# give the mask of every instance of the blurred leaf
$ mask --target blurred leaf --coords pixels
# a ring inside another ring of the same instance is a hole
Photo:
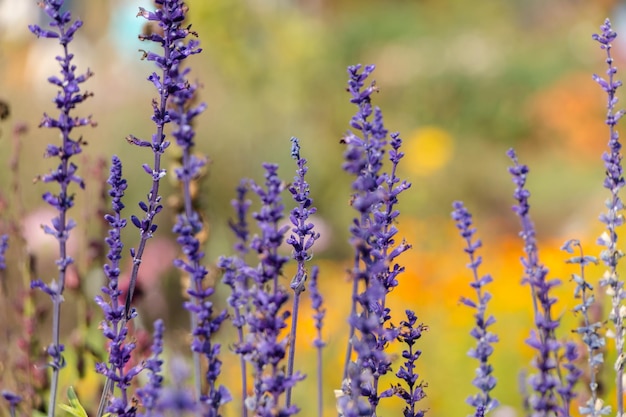
[[[67,394],[69,402],[69,405],[63,404],[59,404],[60,408],[69,413],[75,417],[88,417],[87,413],[83,406],[80,403],[74,389],[70,386],[68,389]]]

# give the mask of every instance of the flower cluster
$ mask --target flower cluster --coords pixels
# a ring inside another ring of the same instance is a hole
[[[613,59],[611,55],[612,41],[618,36],[612,29],[609,19],[601,26],[601,34],[593,34],[593,39],[600,43],[600,48],[606,51],[607,75],[608,81],[594,73],[593,78],[607,94],[607,115],[605,123],[609,126],[609,151],[602,154],[606,172],[603,186],[610,191],[611,196],[606,203],[607,212],[600,216],[600,221],[606,225],[606,232],[598,239],[598,243],[606,248],[600,253],[600,258],[607,268],[605,275],[600,282],[601,286],[607,287],[607,293],[611,296],[612,308],[609,317],[613,324],[615,336],[615,343],[618,359],[624,354],[624,338],[626,334],[623,316],[621,312],[622,302],[626,295],[623,281],[619,279],[617,268],[618,263],[623,254],[617,247],[617,228],[624,224],[623,209],[623,202],[618,194],[625,184],[623,173],[621,150],[622,146],[615,126],[624,114],[624,110],[614,111],[617,103],[616,91],[623,83],[614,79],[617,69],[613,64]],[[618,393],[623,392],[623,367],[616,363],[616,388]],[[617,394],[617,412],[621,415],[624,411],[623,396]]]
[[[343,391],[345,395],[340,398],[339,407],[345,416],[353,416],[375,413],[380,398],[378,384],[380,378],[391,370],[391,360],[385,352],[386,346],[397,337],[397,331],[389,326],[390,310],[386,306],[386,295],[398,285],[397,277],[405,268],[394,262],[396,258],[411,247],[403,241],[397,245],[394,239],[398,229],[393,224],[400,212],[394,207],[398,201],[398,195],[410,187],[408,182],[400,180],[396,175],[397,166],[404,154],[399,151],[402,141],[397,133],[391,134],[389,157],[392,165],[390,173],[383,171],[384,156],[388,143],[381,110],[371,106],[371,95],[377,90],[374,82],[365,87],[365,82],[376,67],[355,65],[348,68],[348,92],[352,95],[351,100],[358,108],[357,113],[352,117],[350,125],[358,134],[349,131],[342,140],[346,145],[344,170],[356,177],[351,185],[354,192],[351,203],[357,211],[357,217],[350,228],[351,242],[355,251],[352,273],[353,287],[349,342],[345,359]],[[352,352],[356,353],[356,362],[351,362]]]
[[[463,203],[458,201],[453,203],[454,210],[452,216],[466,245],[464,251],[468,254],[470,261],[467,267],[472,271],[473,279],[471,285],[476,293],[476,301],[465,297],[461,297],[461,302],[476,311],[474,315],[476,323],[470,334],[477,342],[476,347],[470,350],[469,355],[479,361],[476,377],[473,381],[473,385],[479,389],[480,393],[468,398],[468,403],[476,409],[475,417],[479,417],[498,405],[498,401],[491,397],[491,392],[496,384],[496,379],[493,375],[493,367],[488,361],[493,352],[492,344],[498,341],[498,337],[488,329],[496,321],[493,316],[486,313],[487,305],[492,295],[484,290],[485,286],[494,280],[490,275],[479,276],[478,269],[482,263],[482,257],[475,253],[482,245],[481,239],[473,240],[476,230],[473,226],[471,215]]]
[[[507,154],[514,164],[509,170],[516,188],[513,196],[517,202],[513,209],[520,220],[522,227],[520,235],[524,242],[524,250],[526,257],[521,259],[524,267],[524,278],[522,282],[530,285],[532,295],[536,330],[531,331],[527,344],[537,351],[534,365],[539,372],[528,379],[536,395],[530,398],[532,410],[539,415],[547,415],[558,411],[557,390],[561,384],[557,374],[559,343],[554,332],[559,324],[559,320],[553,317],[552,307],[556,301],[550,290],[561,283],[556,279],[551,280],[547,279],[548,270],[539,260],[535,229],[529,214],[530,208],[529,199],[530,193],[525,187],[529,170],[527,166],[519,163],[515,152],[511,149]]]
[[[106,263],[103,268],[106,281],[95,301],[103,310],[99,328],[106,342],[106,357],[95,364],[95,371],[103,377],[104,388],[97,416],[144,417],[191,414],[209,417],[221,417],[224,405],[232,400],[230,390],[220,384],[222,347],[215,339],[224,324],[232,324],[237,335],[231,349],[239,358],[241,370],[241,417],[288,417],[301,411],[291,392],[306,376],[296,369],[296,342],[302,293],[309,289],[317,357],[318,417],[323,416],[322,351],[326,344],[322,337],[326,309],[320,287],[321,272],[317,266],[310,266],[316,241],[320,238],[313,216],[317,213],[307,176],[309,169],[297,138],[291,138],[291,155],[296,164],[295,176],[289,185],[278,176],[278,164],[264,163],[264,183],[241,180],[232,203],[236,215],[229,225],[235,236],[234,255],[218,259],[223,284],[230,288],[226,309],[217,312],[201,237],[206,227],[200,210],[194,206],[193,184],[199,177],[208,160],[195,155],[195,122],[207,104],[195,104],[199,85],[190,82],[185,60],[201,51],[196,33],[186,23],[188,7],[180,0],[155,0],[155,11],[139,8],[139,15],[153,26],[139,38],[160,45],[162,52],[142,51],[144,60],[153,62],[160,70],[147,77],[159,94],[152,104],[156,131],[148,141],[129,134],[128,143],[151,149],[154,163],[142,166],[152,182],[145,201],[138,203],[143,217],[132,215],[129,220],[140,232],[139,245],[129,251],[133,262],[127,294],[121,290],[125,196],[128,185],[122,174],[122,159],[113,156],[108,181],[112,211],[104,216],[108,226]],[[376,67],[356,65],[348,68],[348,93],[357,110],[341,143],[345,145],[343,170],[352,176],[351,201],[355,216],[349,228],[352,251],[349,328],[345,360],[336,406],[341,417],[376,417],[381,400],[395,396],[404,402],[404,417],[424,417],[426,410],[420,408],[427,384],[420,379],[419,360],[423,352],[417,344],[428,327],[418,321],[416,311],[408,309],[400,320],[394,316],[389,298],[405,269],[397,258],[412,247],[404,241],[398,242],[399,196],[412,186],[397,173],[404,156],[400,134],[387,132],[381,110],[371,104],[377,85],[368,80]],[[44,193],[43,199],[59,212],[43,230],[58,240],[58,276],[48,284],[35,279],[31,286],[47,293],[53,301],[52,342],[46,349],[52,370],[48,417],[56,415],[60,370],[65,364],[60,336],[60,312],[67,272],[74,261],[67,252],[67,241],[76,224],[67,216],[75,201],[69,186],[85,187],[71,158],[82,152],[84,140],[75,137],[75,128],[90,125],[92,119],[73,116],[72,110],[92,94],[80,90],[92,73],[77,74],[69,46],[82,23],[63,10],[63,0],[43,0],[40,5],[51,19],[50,30],[34,25],[30,29],[38,37],[58,39],[64,51],[58,58],[62,75],[48,80],[60,89],[54,101],[60,114],[56,118],[45,114],[41,126],[60,130],[62,144],[48,145],[45,156],[59,158],[58,167],[40,178],[44,183],[58,182],[61,191]],[[183,204],[173,227],[182,255],[173,262],[188,278],[187,300],[184,304],[192,319],[190,328],[195,390],[185,387],[190,374],[184,360],[166,354],[164,320],[155,321],[150,355],[139,359],[140,344],[130,324],[139,313],[133,306],[133,294],[146,245],[157,229],[156,216],[163,209],[160,182],[166,174],[162,157],[170,144],[165,131],[169,127],[182,156],[174,175],[181,184]],[[526,381],[532,390],[529,403],[533,417],[569,417],[576,396],[575,386],[582,377],[579,347],[573,340],[561,340],[556,335],[561,322],[554,308],[554,288],[560,284],[540,261],[535,228],[531,219],[527,178],[529,170],[511,149],[507,154],[514,164],[508,169],[515,185],[515,211],[521,223],[523,282],[530,287],[535,326],[526,342],[535,352],[535,373]],[[601,219],[608,231],[598,240],[605,248],[599,257],[608,269],[600,283],[612,297],[611,315],[618,356],[615,367],[618,416],[623,414],[622,387],[626,307],[621,304],[626,295],[616,269],[622,253],[617,246],[617,228],[624,223],[619,192],[624,186],[621,146],[615,126],[624,113],[615,109],[618,83],[610,45],[616,36],[608,19],[594,38],[607,53],[608,79],[593,76],[608,95],[609,151],[603,157],[606,170],[605,187],[612,193]],[[479,362],[473,382],[478,391],[467,399],[475,417],[482,417],[499,405],[492,392],[497,384],[491,360],[498,337],[491,329],[496,319],[486,311],[492,294],[485,289],[493,277],[479,274],[481,241],[477,239],[471,213],[461,202],[454,202],[452,217],[464,242],[475,296],[461,298],[461,304],[471,308],[475,324],[470,333],[476,344],[467,354]],[[590,396],[578,410],[594,417],[612,412],[599,398],[598,377],[604,351],[603,323],[590,317],[595,300],[584,269],[597,259],[583,254],[581,243],[573,238],[563,248],[571,254],[578,247],[579,253],[567,262],[580,265],[580,273],[573,275],[576,296],[582,300],[573,310],[584,317],[576,331],[586,347]],[[21,396],[5,389],[1,393],[12,417],[25,406]],[[76,416],[88,415],[71,390],[70,403],[60,407]],[[396,341],[402,345],[402,360],[396,369],[387,347]],[[7,267],[8,235],[0,235],[0,271]],[[282,196],[287,190],[295,207],[287,212]],[[284,283],[288,262],[294,263],[293,276]],[[395,381],[386,389],[380,385],[388,379]],[[261,202],[252,209],[250,197]]]
[[[39,126],[58,130],[62,141],[61,145],[49,144],[45,152],[46,157],[55,157],[60,160],[57,168],[39,178],[45,183],[57,183],[60,189],[58,194],[48,191],[43,194],[43,200],[59,212],[51,221],[51,225],[43,226],[44,231],[58,241],[59,257],[56,263],[58,267],[58,277],[48,285],[39,279],[33,281],[31,286],[42,290],[51,297],[53,305],[53,317],[52,342],[46,350],[51,358],[49,365],[53,370],[53,375],[49,407],[49,417],[53,415],[56,405],[59,371],[66,364],[62,355],[65,346],[60,341],[61,305],[67,270],[75,261],[68,255],[67,246],[70,232],[77,224],[68,217],[68,211],[74,206],[74,195],[69,191],[72,183],[84,189],[84,180],[77,175],[78,166],[69,160],[74,156],[80,154],[85,143],[81,136],[76,138],[75,129],[92,124],[91,117],[74,116],[71,110],[91,96],[90,92],[81,91],[81,85],[93,75],[90,70],[78,75],[73,61],[74,55],[68,50],[76,32],[83,24],[81,20],[73,20],[70,11],[62,11],[63,0],[45,0],[39,3],[51,20],[49,30],[36,25],[30,25],[29,30],[38,37],[57,39],[62,48],[62,55],[55,57],[61,66],[61,77],[51,76],[48,81],[59,88],[56,96],[53,100],[59,112],[57,118],[45,113]]]
[[[107,255],[108,263],[104,265],[104,272],[107,278],[108,286],[102,288],[102,292],[107,296],[108,301],[99,295],[95,299],[104,312],[104,320],[101,325],[104,336],[110,341],[109,348],[108,364],[99,363],[96,368],[98,372],[106,376],[108,381],[117,385],[121,392],[121,396],[116,398],[112,396],[108,400],[107,412],[131,416],[135,414],[129,398],[128,389],[133,378],[141,371],[141,367],[137,366],[127,369],[135,343],[127,342],[128,328],[126,324],[125,307],[118,302],[122,293],[119,287],[119,279],[121,272],[120,262],[122,258],[123,244],[120,235],[128,222],[120,214],[125,207],[122,201],[128,183],[122,176],[122,164],[118,156],[113,156],[108,183],[110,187],[109,193],[114,214],[106,214],[105,218],[110,226],[108,236],[105,240],[110,249]],[[112,394],[112,387],[109,383],[108,389],[104,389],[106,395]],[[131,314],[131,319],[137,313],[133,310]],[[101,408],[105,406],[103,401]]]

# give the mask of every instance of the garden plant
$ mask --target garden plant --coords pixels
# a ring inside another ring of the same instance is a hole
[[[84,175],[99,175],[81,166],[97,117],[81,115],[81,104],[93,95],[83,86],[95,73],[77,70],[71,42],[83,23],[63,8],[63,0],[42,0],[39,5],[50,20],[47,25],[28,27],[40,42],[57,43],[60,72],[47,80],[59,90],[53,100],[58,113],[43,115],[40,127],[53,130],[60,139],[41,151],[58,165],[37,179],[49,187],[42,198],[57,214],[41,228],[57,241],[56,271],[33,271],[23,249],[26,245],[17,220],[8,215],[1,218],[0,257],[2,303],[16,311],[22,325],[4,343],[17,346],[22,357],[0,357],[2,393],[7,416],[71,415],[78,417],[175,415],[260,417],[328,414],[327,391],[334,393],[333,413],[345,417],[382,415],[378,408],[384,401],[401,401],[404,417],[417,417],[436,412],[421,405],[430,388],[420,375],[421,337],[428,337],[428,323],[421,323],[419,298],[411,310],[395,311],[388,302],[402,288],[405,269],[399,258],[411,249],[411,236],[401,236],[397,227],[403,220],[397,203],[416,188],[398,172],[405,156],[401,134],[388,132],[381,109],[371,104],[379,87],[374,81],[375,65],[355,65],[348,68],[347,98],[356,110],[343,137],[343,171],[352,178],[351,193],[344,201],[353,209],[349,243],[353,255],[348,274],[353,287],[343,302],[350,306],[344,338],[342,367],[335,369],[336,387],[323,383],[323,351],[329,342],[323,332],[328,305],[318,283],[331,278],[315,263],[316,242],[324,236],[313,220],[317,210],[307,178],[307,151],[315,144],[293,137],[285,141],[284,151],[294,160],[291,168],[264,162],[264,180],[243,179],[233,194],[231,219],[227,221],[234,238],[233,252],[220,257],[213,275],[204,253],[208,222],[197,203],[198,185],[209,160],[196,152],[195,123],[206,107],[199,84],[191,79],[189,58],[201,52],[199,38],[187,16],[188,8],[181,0],[155,0],[154,10],[139,8],[137,16],[146,20],[152,29],[138,36],[151,46],[141,51],[141,58],[155,66],[147,78],[155,90],[151,118],[155,129],[149,139],[129,134],[124,140],[150,154],[153,162],[142,166],[151,183],[132,215],[124,204],[128,181],[122,169],[137,162],[120,156],[110,156],[108,179],[100,175],[107,207],[94,222],[104,231],[101,249],[88,248],[88,263],[102,270],[104,279],[99,295],[83,302],[100,307],[94,317],[72,318],[65,306],[67,292],[85,285],[67,246],[72,234],[84,232],[74,208],[76,195],[85,189]],[[533,352],[530,375],[524,378],[520,400],[529,416],[624,415],[624,388],[626,296],[617,266],[623,254],[618,245],[618,229],[623,222],[621,191],[624,185],[620,139],[616,127],[624,112],[618,109],[616,67],[610,52],[616,35],[608,18],[594,37],[606,56],[606,75],[592,77],[607,94],[608,149],[602,157],[605,169],[606,207],[600,218],[606,229],[597,241],[603,247],[598,257],[587,255],[587,245],[573,237],[562,246],[577,269],[569,284],[552,277],[540,257],[526,182],[530,171],[513,149],[509,150],[515,216],[519,217],[524,286],[532,300],[533,315],[526,342]],[[180,183],[173,231],[180,252],[173,264],[179,269],[185,293],[184,308],[189,316],[187,352],[169,352],[164,321],[154,321],[149,343],[139,337],[135,299],[142,290],[139,277],[146,266],[146,251],[163,230],[158,226],[169,197],[163,194],[163,180],[172,176]],[[450,401],[467,401],[475,417],[498,411],[499,403],[493,394],[498,379],[490,358],[499,341],[491,326],[497,321],[489,309],[491,275],[482,273],[481,243],[468,208],[460,201],[452,203],[452,218],[463,242],[468,268],[467,295],[460,300],[475,323],[468,333],[476,345],[467,353],[476,363],[473,393],[450,393]],[[74,366],[82,377],[96,374],[99,404],[85,404],[62,374]],[[562,327],[554,287],[570,284],[580,325],[575,330]],[[304,321],[312,322],[316,375],[306,375],[299,369]],[[306,378],[314,380],[315,392],[307,404],[296,403],[294,393]],[[78,343],[66,337],[68,321],[83,327],[91,343]],[[27,279],[31,289],[18,295],[8,293],[6,281]],[[1,191],[3,204],[18,206],[17,186]],[[607,270],[600,280],[587,277],[586,267],[601,262]],[[222,357],[235,354],[238,364],[227,379]],[[137,247],[124,246],[127,227],[139,236]],[[98,344],[93,365],[84,363],[85,349]],[[300,306],[308,296],[314,314],[305,317]],[[226,347],[217,339],[223,332],[233,337]],[[605,318],[595,315],[601,305],[607,306]],[[165,168],[172,158],[179,164],[172,171]],[[400,357],[391,353],[390,346],[400,346]],[[612,388],[600,390],[602,376]],[[34,330],[50,323],[45,333]],[[597,298],[598,288],[609,295]],[[295,174],[282,178],[285,169]],[[133,261],[125,272],[127,257]]]

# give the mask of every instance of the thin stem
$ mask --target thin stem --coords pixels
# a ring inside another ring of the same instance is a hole
[[[352,354],[353,345],[352,343],[355,332],[355,326],[351,323],[350,325],[349,334],[346,351],[344,364],[343,375],[342,379],[346,380],[348,373],[348,369]],[[358,281],[356,277],[353,277],[352,300],[351,308],[350,317],[355,317],[357,313],[357,300],[356,298],[358,294]],[[358,252],[355,256],[355,265],[354,270],[356,271],[358,268],[359,257]]]
[[[317,349],[317,359],[318,363],[317,370],[317,393],[318,417],[323,417],[323,366],[322,368],[323,360],[323,354],[322,349],[324,348],[320,345]],[[319,336],[321,340],[321,330]]]
[[[292,322],[290,332],[290,345],[288,355],[288,365],[287,374],[289,378],[293,373],[295,358],[295,350],[297,330],[298,315],[299,309],[299,304],[301,292],[295,292],[293,300],[292,317]],[[286,405],[288,408],[291,404],[292,387],[288,387],[286,394]]]

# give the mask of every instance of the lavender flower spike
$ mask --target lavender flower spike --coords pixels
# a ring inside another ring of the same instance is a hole
[[[281,335],[282,329],[287,327],[286,321],[291,313],[284,308],[289,297],[287,291],[279,283],[278,279],[288,258],[279,254],[279,250],[289,226],[278,226],[284,211],[281,194],[285,186],[277,174],[278,165],[265,163],[263,166],[265,170],[265,188],[251,181],[251,189],[262,201],[261,208],[252,214],[261,232],[250,240],[250,247],[259,256],[259,265],[255,268],[244,268],[250,282],[247,296],[251,303],[246,309],[245,321],[249,331],[244,343],[237,346],[236,352],[244,356],[251,365],[254,376],[253,395],[246,398],[245,404],[256,416],[280,416],[287,417],[298,412],[299,408],[294,405],[281,404],[280,397],[305,376],[297,372],[289,376],[281,363],[285,360],[288,338]]]
[[[292,257],[297,261],[297,271],[291,282],[290,287],[294,292],[292,313],[293,317],[290,332],[290,344],[288,356],[288,367],[287,374],[289,378],[293,374],[297,329],[300,295],[304,291],[307,274],[305,263],[312,258],[310,250],[315,242],[321,235],[314,230],[314,226],[308,218],[316,212],[316,208],[312,206],[313,202],[309,195],[309,185],[304,178],[308,170],[306,159],[300,157],[300,146],[297,138],[291,137],[292,144],[291,155],[296,161],[298,168],[294,182],[288,189],[297,205],[290,213],[290,220],[293,226],[292,233],[285,242],[293,247]],[[286,403],[288,407],[291,403],[291,387],[286,392]]]
[[[171,85],[178,86],[170,91],[170,101],[172,105],[169,111],[169,116],[175,127],[172,134],[182,151],[182,166],[175,170],[176,177],[182,184],[184,207],[183,213],[177,216],[177,221],[172,231],[178,235],[177,241],[181,246],[185,258],[176,260],[175,265],[191,277],[191,284],[187,291],[192,301],[184,305],[190,311],[192,332],[194,336],[192,344],[196,397],[208,405],[208,416],[219,416],[218,407],[229,400],[230,395],[223,386],[216,386],[216,380],[220,372],[221,362],[218,357],[220,345],[212,342],[213,337],[226,317],[226,311],[222,312],[213,317],[213,306],[209,299],[214,290],[208,287],[205,278],[209,271],[201,264],[205,254],[201,249],[201,241],[196,237],[204,227],[201,216],[194,208],[192,202],[191,184],[199,175],[201,168],[206,164],[206,160],[193,155],[195,131],[193,127],[193,120],[206,109],[206,104],[202,103],[197,106],[191,105],[198,87],[187,79],[189,68],[182,69],[177,65],[169,68],[169,75],[172,79]],[[179,25],[185,16],[186,10],[182,1],[164,1],[163,5],[173,22]],[[200,52],[198,41],[192,39],[186,43],[177,41],[174,56],[178,55],[181,60],[187,55]],[[208,363],[205,379],[208,393],[202,394],[201,367],[200,355],[204,355]],[[178,32],[173,36],[183,39],[189,35],[198,36],[193,32],[179,27]]]
[[[398,231],[394,224],[399,213],[396,207],[399,194],[411,186],[408,182],[400,180],[396,175],[396,169],[404,154],[400,150],[402,141],[397,133],[393,133],[389,142],[381,110],[371,106],[371,95],[377,90],[374,81],[367,86],[365,82],[375,67],[355,65],[348,68],[348,91],[351,95],[351,101],[359,108],[349,124],[355,131],[348,131],[342,141],[346,146],[343,169],[355,177],[352,186],[353,192],[351,205],[358,213],[350,228],[351,240],[355,252],[352,273],[353,284],[352,305],[349,322],[350,330],[344,368],[344,379],[346,383],[342,389],[348,398],[340,399],[342,411],[346,416],[367,412],[375,414],[380,398],[378,390],[379,378],[391,370],[391,360],[385,352],[386,345],[397,337],[397,331],[389,326],[390,311],[386,304],[386,295],[398,285],[397,277],[405,270],[394,259],[411,247],[406,242],[396,243],[395,236]],[[384,172],[384,155],[388,144],[390,145],[389,156],[391,172]],[[358,396],[365,396],[370,406],[364,406]],[[351,361],[353,351],[357,354],[356,363]]]
[[[141,366],[135,366],[128,370],[126,366],[130,360],[135,343],[125,341],[129,330],[126,324],[124,306],[119,303],[119,298],[122,293],[119,287],[120,263],[122,258],[123,244],[120,236],[128,221],[120,215],[125,206],[122,201],[128,183],[122,176],[122,164],[118,156],[113,156],[108,183],[110,187],[109,193],[114,214],[105,214],[105,219],[109,224],[110,228],[105,241],[109,247],[109,251],[107,255],[108,263],[104,265],[104,271],[109,284],[101,290],[107,296],[108,301],[101,296],[95,298],[96,303],[103,309],[104,317],[101,326],[104,336],[109,340],[108,351],[108,363],[100,363],[96,364],[96,370],[106,377],[110,388],[104,390],[99,409],[99,413],[103,413],[106,403],[108,412],[130,417],[134,417],[134,408],[132,407],[128,390],[133,378],[142,370]],[[111,382],[114,382],[120,391],[119,397],[114,397]]]
[[[158,319],[154,324],[153,344],[151,348],[152,356],[146,360],[144,367],[149,372],[147,384],[137,390],[137,394],[143,405],[145,412],[139,415],[139,417],[159,417],[159,413],[157,410],[157,402],[162,391],[163,380],[162,371],[163,360],[161,358],[163,351],[163,339],[164,327],[163,320]]]
[[[58,215],[52,219],[51,225],[43,225],[44,232],[55,237],[58,242],[59,257],[56,262],[58,269],[58,277],[49,285],[38,279],[31,282],[31,288],[39,288],[50,295],[53,304],[52,327],[52,342],[46,350],[51,358],[49,365],[53,370],[48,411],[49,417],[55,414],[60,369],[65,365],[62,353],[64,348],[60,341],[59,329],[60,325],[62,296],[65,285],[66,270],[74,262],[67,252],[67,243],[71,229],[75,228],[75,222],[67,217],[68,210],[74,205],[74,197],[69,189],[72,182],[84,189],[84,181],[76,174],[77,166],[70,161],[71,157],[80,153],[84,144],[82,137],[74,138],[74,129],[80,127],[92,124],[90,117],[75,117],[71,112],[76,106],[92,95],[88,92],[81,92],[80,85],[93,75],[88,69],[84,74],[76,75],[76,67],[72,62],[73,57],[68,48],[76,32],[82,25],[82,21],[76,19],[73,23],[70,11],[62,12],[63,0],[44,0],[39,3],[51,20],[48,30],[36,25],[30,25],[29,29],[38,37],[57,39],[63,50],[62,55],[56,57],[61,67],[61,77],[52,76],[47,80],[59,89],[54,101],[59,113],[56,118],[45,113],[40,126],[59,130],[62,141],[61,145],[48,144],[45,156],[59,158],[59,165],[49,173],[40,177],[41,181],[48,183],[57,182],[61,190],[56,195],[49,191],[43,194],[43,200],[58,211]]]
[[[247,221],[248,213],[251,203],[246,197],[248,190],[248,180],[242,180],[237,188],[237,198],[233,200],[231,204],[235,210],[237,220],[230,220],[229,225],[237,238],[234,248],[238,255],[230,257],[220,257],[216,265],[224,271],[222,282],[231,288],[231,294],[227,300],[228,305],[232,308],[234,315],[232,323],[237,330],[237,340],[236,345],[242,346],[244,342],[244,328],[246,321],[245,310],[249,308],[248,299],[248,276],[243,272],[246,266],[244,259],[249,250],[248,245],[249,230]],[[241,390],[244,396],[247,390],[247,368],[244,356],[240,354]],[[241,417],[247,417],[248,409],[242,401]]]
[[[607,212],[600,216],[600,221],[606,225],[606,232],[598,239],[598,243],[606,248],[600,253],[600,258],[607,268],[604,277],[600,282],[600,286],[607,287],[607,293],[611,296],[612,306],[609,318],[613,324],[614,338],[618,360],[624,353],[624,339],[626,335],[623,316],[620,312],[622,301],[626,296],[624,289],[624,282],[620,280],[617,270],[617,265],[623,254],[617,247],[618,234],[615,229],[624,223],[623,211],[623,202],[618,194],[624,185],[621,149],[622,147],[616,125],[624,114],[624,110],[614,111],[617,103],[616,91],[623,83],[614,79],[617,69],[613,64],[613,59],[611,55],[612,41],[618,36],[612,29],[610,20],[606,19],[604,24],[600,28],[602,33],[593,35],[593,39],[600,43],[600,48],[606,51],[608,68],[606,72],[607,81],[594,73],[593,78],[607,94],[607,114],[606,123],[609,128],[609,151],[603,154],[606,176],[604,180],[604,186],[612,195],[606,202]],[[620,416],[624,413],[623,392],[623,368],[618,362],[615,367],[616,371],[617,412]]]
[[[476,301],[462,296],[461,302],[476,311],[474,315],[476,325],[470,334],[477,340],[477,345],[469,351],[468,355],[478,360],[479,364],[476,377],[473,381],[473,385],[479,389],[479,393],[466,399],[469,404],[476,409],[474,417],[480,417],[498,405],[498,401],[491,397],[490,391],[496,386],[496,380],[493,374],[493,367],[489,362],[489,358],[493,352],[492,344],[498,341],[498,337],[487,329],[495,322],[495,317],[486,315],[487,305],[492,295],[483,288],[493,280],[490,275],[479,276],[478,269],[482,262],[482,257],[476,254],[477,249],[481,247],[482,243],[479,239],[473,240],[476,230],[472,224],[472,217],[462,202],[457,201],[452,204],[454,209],[452,216],[460,233],[466,244],[464,251],[468,254],[470,262],[467,267],[472,271],[473,281],[470,285],[476,291]]]
[[[197,41],[183,42],[190,35],[197,35],[184,25],[185,16],[188,9],[181,0],[155,0],[156,5],[162,6],[153,12],[140,7],[138,15],[149,21],[157,22],[162,31],[153,31],[147,35],[139,35],[140,40],[153,42],[159,44],[163,49],[163,56],[155,52],[143,51],[143,59],[153,61],[161,71],[161,76],[154,72],[147,78],[154,86],[159,94],[159,99],[152,102],[153,114],[152,119],[156,126],[156,132],[152,137],[151,142],[140,139],[130,135],[127,139],[129,143],[142,147],[151,147],[154,156],[153,165],[143,165],[144,170],[152,179],[151,189],[147,196],[147,201],[142,201],[138,204],[144,215],[141,220],[136,216],[131,216],[131,221],[140,231],[141,239],[137,250],[131,249],[131,255],[134,259],[128,291],[126,296],[125,309],[126,319],[129,318],[133,294],[135,289],[138,272],[147,241],[157,229],[155,222],[155,216],[162,210],[161,197],[159,193],[160,181],[166,174],[166,170],[161,167],[161,157],[171,143],[165,139],[164,126],[172,121],[167,105],[171,95],[189,87],[180,82],[180,70],[184,76],[187,70],[181,70],[184,60],[189,56],[200,52]]]
[[[571,239],[566,242],[561,249],[571,254],[575,252],[574,248],[578,248],[578,255],[574,256],[566,261],[567,263],[578,264],[581,272],[572,274],[572,280],[576,285],[574,293],[574,298],[580,298],[582,302],[574,307],[573,312],[582,314],[582,324],[574,331],[580,335],[587,350],[587,362],[589,366],[589,389],[590,395],[584,406],[579,406],[579,412],[583,415],[589,415],[593,417],[611,414],[611,406],[596,407],[599,403],[597,375],[604,361],[603,351],[606,344],[605,339],[599,330],[604,326],[601,321],[591,322],[590,311],[595,303],[594,288],[585,278],[585,269],[589,264],[598,264],[598,258],[584,255],[582,246],[579,240]]]
[[[421,350],[415,349],[415,345],[421,337],[423,332],[428,330],[427,326],[421,324],[417,324],[417,317],[414,312],[410,310],[406,310],[407,320],[401,321],[401,328],[398,336],[398,340],[406,345],[406,347],[401,354],[405,361],[396,374],[396,377],[403,381],[406,385],[409,391],[400,385],[394,385],[389,389],[381,393],[381,397],[388,397],[392,395],[402,399],[406,405],[403,411],[404,417],[423,417],[426,410],[416,410],[417,403],[426,397],[423,381],[418,383],[419,376],[415,371],[417,361],[421,355]]]
[[[514,164],[509,170],[516,188],[513,196],[518,203],[513,208],[521,222],[522,228],[520,235],[524,242],[524,251],[526,256],[521,259],[525,271],[522,282],[530,285],[533,299],[534,315],[536,330],[531,331],[530,338],[525,341],[530,346],[537,351],[534,364],[538,372],[529,378],[529,382],[534,392],[530,399],[530,405],[534,412],[533,416],[545,416],[551,414],[557,414],[560,410],[557,397],[557,391],[561,385],[558,375],[558,352],[560,348],[560,344],[556,338],[555,331],[559,324],[559,319],[553,317],[552,307],[556,300],[550,293],[551,289],[561,283],[558,279],[547,280],[548,270],[539,260],[534,226],[529,215],[530,206],[529,202],[530,192],[525,188],[528,171],[528,166],[519,164],[517,157],[513,149],[506,153]]]

